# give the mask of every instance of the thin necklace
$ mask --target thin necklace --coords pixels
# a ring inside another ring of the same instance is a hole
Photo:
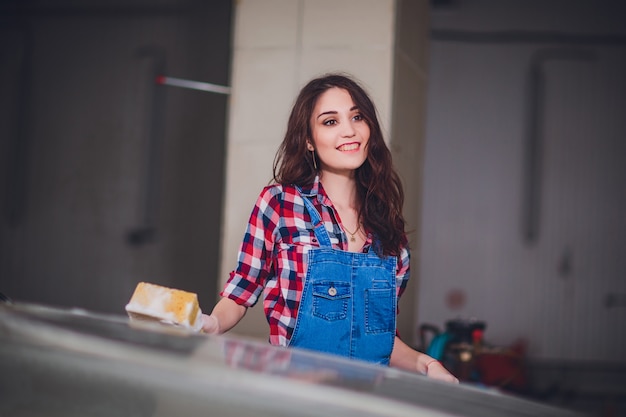
[[[354,242],[356,241],[355,236],[360,230],[360,221],[357,228],[354,232],[350,232],[345,225],[343,226],[345,231],[347,231],[351,236],[350,241]]]

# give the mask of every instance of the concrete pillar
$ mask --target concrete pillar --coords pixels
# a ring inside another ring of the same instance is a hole
[[[408,343],[415,344],[417,337],[416,327],[418,322],[416,301],[419,288],[420,221],[421,217],[424,151],[428,76],[428,64],[430,21],[430,3],[426,0],[396,0],[396,14],[391,125],[391,149],[395,165],[402,179],[405,193],[405,204],[404,211],[411,250],[411,279],[408,287],[400,301],[400,314],[398,320],[398,329],[403,339]]]
[[[413,229],[417,228],[419,189],[413,182],[419,179],[419,167],[411,158],[420,161],[423,114],[410,114],[411,122],[392,116],[392,106],[403,114],[423,110],[425,75],[425,49],[414,44],[426,45],[426,39],[410,39],[415,35],[427,37],[426,27],[414,28],[415,22],[421,25],[428,24],[427,15],[414,17],[398,15],[396,11],[428,13],[428,2],[424,0],[415,2],[387,0],[241,0],[235,2],[234,44],[227,146],[227,165],[222,244],[220,288],[235,265],[237,252],[250,212],[261,188],[271,181],[271,171],[274,155],[284,135],[288,114],[298,91],[310,78],[327,72],[340,71],[353,74],[368,90],[377,106],[383,128],[400,163],[399,167],[412,200],[407,202],[407,209],[417,213],[406,213]],[[233,332],[265,338],[268,332],[260,301]],[[404,307],[403,332],[411,332],[415,285],[411,284]],[[392,119],[398,126],[391,127]],[[397,31],[396,20],[401,24]],[[416,246],[414,232],[412,242]],[[396,36],[402,41],[399,45]]]

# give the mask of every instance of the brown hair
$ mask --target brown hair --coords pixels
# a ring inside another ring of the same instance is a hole
[[[405,222],[402,213],[404,195],[401,182],[393,167],[391,154],[384,140],[377,116],[375,106],[363,88],[349,76],[341,74],[329,74],[310,81],[299,93],[289,118],[286,133],[275,157],[273,169],[275,181],[280,184],[292,184],[301,186],[313,183],[317,172],[314,166],[312,153],[307,150],[307,139],[312,138],[310,119],[318,99],[329,88],[340,88],[346,90],[350,95],[370,129],[370,137],[368,143],[367,159],[355,172],[355,176],[359,201],[359,217],[366,230],[371,230],[380,243],[379,254],[386,255],[398,255],[401,249],[407,242],[404,228]]]

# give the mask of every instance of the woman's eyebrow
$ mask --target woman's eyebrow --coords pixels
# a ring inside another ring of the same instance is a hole
[[[318,118],[319,118],[326,115],[333,114],[333,115],[338,114],[338,112],[333,110],[332,111],[328,111],[320,113],[317,117]]]
[[[330,111],[323,112],[319,114],[316,118],[317,119],[323,116],[331,114],[333,115],[338,114],[338,111],[334,110],[330,110]],[[349,111],[354,111],[359,109],[358,106],[354,105],[356,106],[351,107]]]

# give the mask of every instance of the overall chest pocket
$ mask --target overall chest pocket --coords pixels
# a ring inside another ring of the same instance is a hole
[[[313,305],[313,315],[320,318],[330,321],[341,320],[346,319],[351,292],[350,284],[341,282],[318,282],[312,285]]]
[[[396,313],[395,309],[396,301],[396,292],[395,288],[371,288],[366,291],[365,313],[366,331],[371,334],[384,333],[395,331],[395,321]]]

